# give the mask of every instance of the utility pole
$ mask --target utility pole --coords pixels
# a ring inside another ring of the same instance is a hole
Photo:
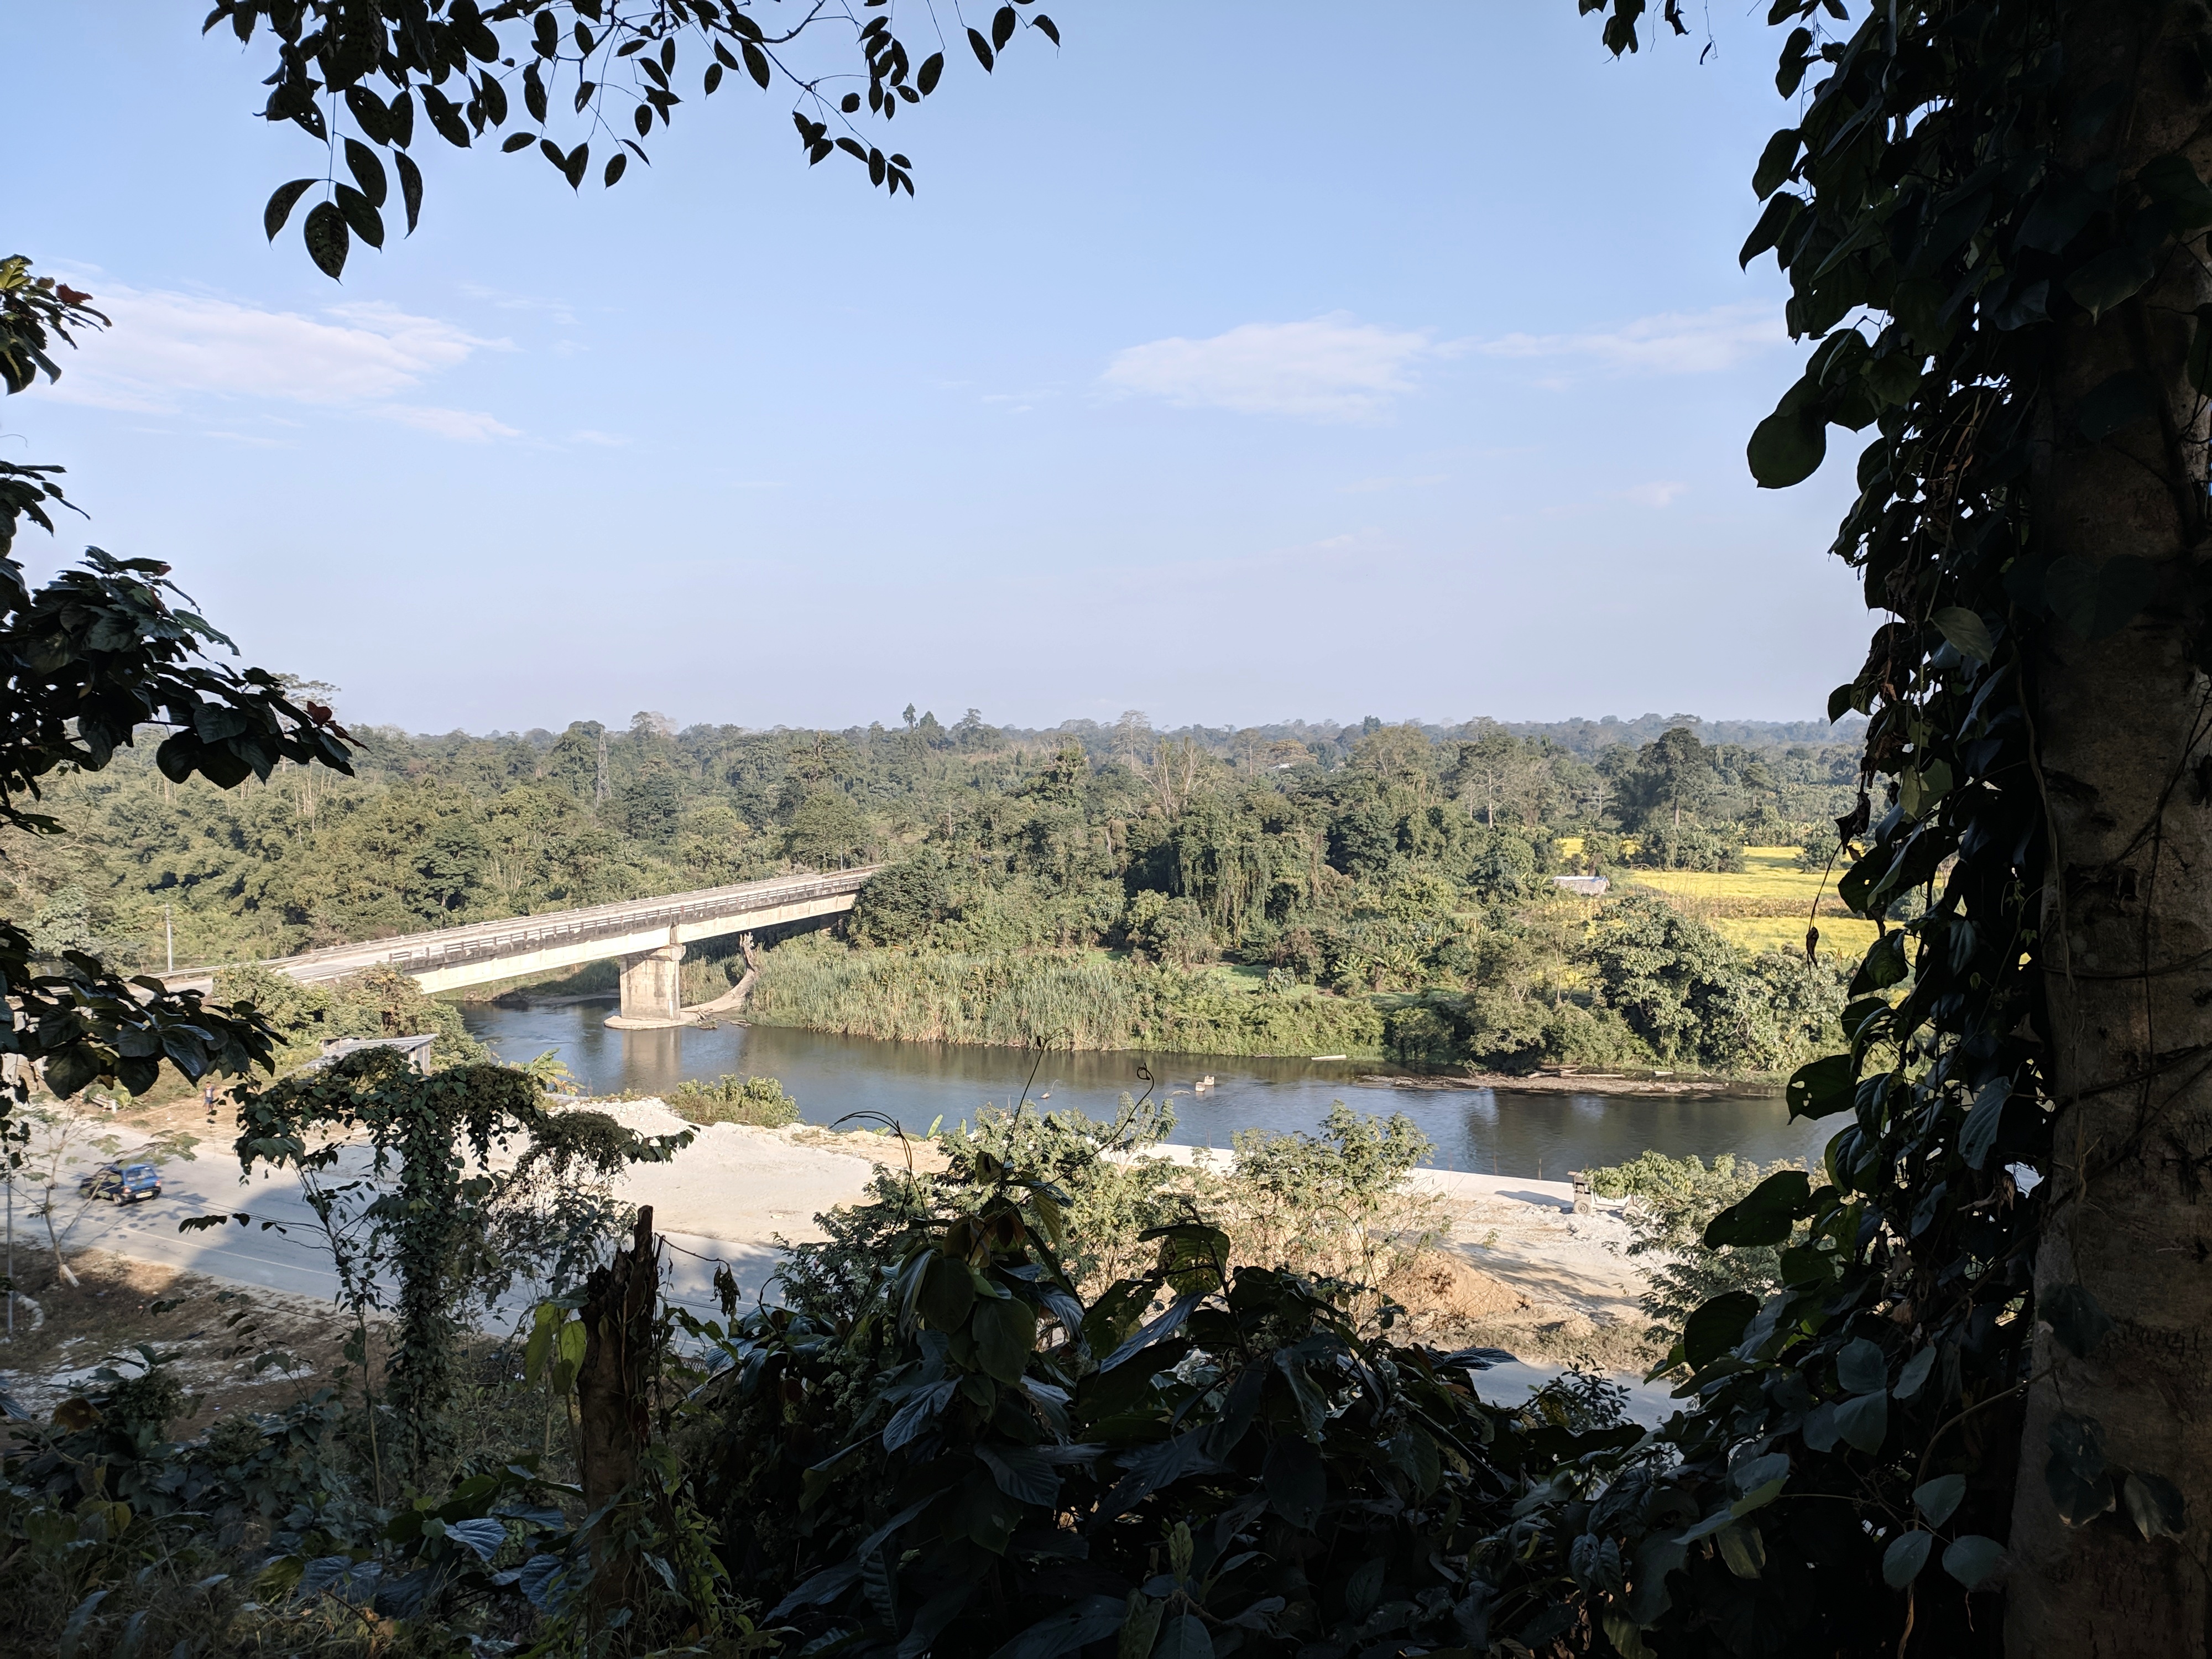
[[[167,970],[170,975],[174,973],[174,959],[172,906],[165,903],[165,942],[167,962]]]
[[[605,804],[611,793],[608,775],[608,755],[606,737],[604,728],[599,734],[597,750],[597,774],[595,781],[594,799],[595,807]]]

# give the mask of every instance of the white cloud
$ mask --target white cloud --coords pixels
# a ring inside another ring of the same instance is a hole
[[[261,308],[224,299],[102,283],[95,303],[113,319],[111,330],[79,335],[79,349],[51,393],[68,401],[137,412],[176,413],[201,400],[266,399],[332,408],[362,409],[444,435],[480,439],[514,432],[489,416],[392,404],[388,400],[465,362],[479,349],[505,349],[506,343],[479,338],[441,320],[411,314],[382,303],[340,304],[314,316]]]
[[[504,424],[488,413],[418,405],[384,404],[368,411],[379,416],[458,441],[481,442],[495,438],[519,436],[518,429]]]
[[[1371,420],[1395,397],[1413,388],[1413,371],[1425,359],[1441,354],[1427,332],[1389,331],[1338,312],[1296,324],[1247,324],[1205,340],[1168,337],[1117,352],[1102,378],[1103,384],[1118,392],[1159,397],[1179,405],[1338,421]]]
[[[540,313],[557,325],[574,325],[577,319],[568,301],[517,294],[495,288],[472,283],[462,283],[460,291],[470,297],[501,309]]]
[[[1636,505],[1656,508],[1664,508],[1687,491],[1688,484],[1680,482],[1667,481],[1649,483],[1632,487],[1620,492],[1622,499]]]
[[[1693,313],[1671,313],[1640,319],[1611,331],[1549,335],[1511,334],[1474,346],[1483,355],[1524,360],[1579,360],[1595,368],[1615,371],[1664,374],[1705,373],[1724,369],[1757,353],[1786,343],[1787,334],[1779,311],[1765,302],[1744,302]]]

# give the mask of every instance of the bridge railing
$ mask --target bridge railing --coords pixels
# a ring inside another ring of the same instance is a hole
[[[541,949],[688,926],[752,909],[776,908],[856,892],[874,872],[872,866],[806,879],[761,882],[672,896],[672,901],[622,902],[516,920],[510,927],[483,923],[453,931],[455,936],[419,935],[349,947],[337,947],[270,964],[296,975],[303,969],[312,975],[321,957],[335,975],[358,971],[365,957],[411,974],[456,967]]]

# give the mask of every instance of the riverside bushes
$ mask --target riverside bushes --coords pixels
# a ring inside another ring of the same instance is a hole
[[[928,952],[847,948],[823,936],[793,940],[766,954],[749,1012],[753,1021],[886,1039],[1025,1046],[1041,1041],[1074,1049],[1153,1048],[1210,1054],[1376,1054],[1382,1046],[1382,1014],[1365,999],[1338,998],[1291,984],[1243,993],[1182,969],[1093,953]]]
[[[725,1075],[711,1081],[688,1079],[664,1095],[664,1103],[678,1115],[691,1122],[711,1125],[724,1122],[767,1128],[779,1127],[799,1121],[800,1111],[797,1103],[775,1078]]]

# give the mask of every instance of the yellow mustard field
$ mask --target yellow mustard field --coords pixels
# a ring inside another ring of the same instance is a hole
[[[1723,873],[1638,870],[1616,873],[1620,887],[1642,887],[1662,894],[1681,911],[1707,923],[1738,946],[1753,951],[1802,949],[1808,920],[1815,920],[1820,931],[1821,951],[1855,959],[1876,936],[1875,923],[1849,915],[1835,896],[1832,878],[1797,868],[1797,848],[1746,848],[1744,872]]]

